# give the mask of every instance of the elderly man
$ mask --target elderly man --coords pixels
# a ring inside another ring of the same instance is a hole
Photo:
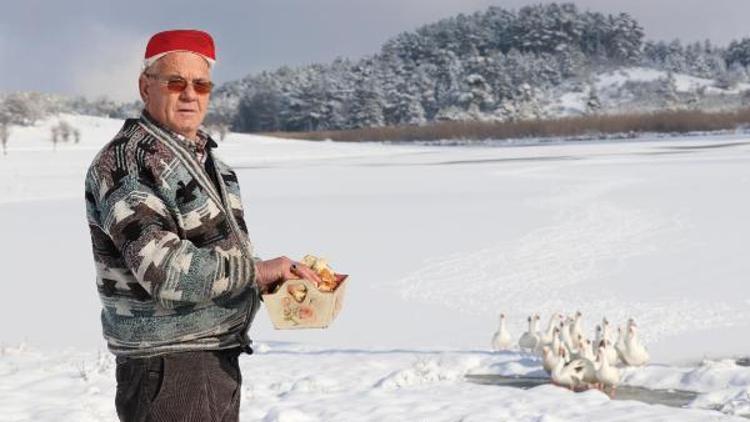
[[[285,257],[264,261],[254,256],[245,221],[237,175],[212,150],[218,146],[200,127],[207,111],[212,84],[210,72],[215,60],[214,42],[208,33],[194,30],[172,30],[155,34],[147,45],[143,70],[139,79],[140,94],[145,106],[140,118],[127,120],[117,135],[98,152],[87,172],[85,186],[87,213],[97,277],[97,289],[103,305],[101,320],[109,350],[116,355],[116,408],[121,421],[237,421],[239,414],[241,376],[237,360],[242,351],[252,353],[247,331],[260,305],[260,293],[287,279],[304,277],[318,284],[320,280],[312,270]]]

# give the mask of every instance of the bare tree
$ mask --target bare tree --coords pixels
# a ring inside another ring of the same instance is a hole
[[[58,126],[53,126],[51,129],[51,138],[53,145],[53,150],[56,150],[57,144],[59,141],[60,135],[60,131]]]
[[[73,129],[71,125],[65,121],[61,121],[58,125],[59,131],[61,138],[62,141],[67,143],[69,141],[72,134]]]
[[[80,142],[81,135],[80,130],[74,127],[66,121],[62,120],[59,123],[51,128],[51,139],[53,143],[53,149],[57,150],[56,149],[58,142],[68,142],[72,139],[75,144]]]
[[[3,155],[7,155],[7,144],[10,133],[10,126],[8,123],[4,122],[0,122],[0,141],[2,144],[3,151]]]
[[[229,127],[226,123],[222,123],[218,125],[218,129],[219,133],[220,141],[224,141],[225,138],[228,133],[229,129]]]

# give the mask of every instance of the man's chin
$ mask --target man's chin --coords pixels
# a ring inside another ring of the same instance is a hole
[[[196,118],[192,119],[179,119],[171,125],[173,130],[178,133],[182,134],[186,136],[193,136],[197,131],[200,126],[200,120]]]

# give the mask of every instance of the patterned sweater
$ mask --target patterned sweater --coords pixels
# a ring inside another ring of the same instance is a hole
[[[158,124],[144,112],[140,119],[128,119],[116,137],[99,151],[87,171],[85,191],[88,224],[90,229],[98,292],[103,305],[101,316],[104,336],[112,353],[134,357],[146,357],[175,351],[220,349],[248,345],[247,330],[260,306],[256,275],[256,262],[244,218],[238,182],[235,172],[215,156],[206,143],[217,145],[201,131],[198,143],[188,140]],[[202,166],[201,154],[214,166]]]

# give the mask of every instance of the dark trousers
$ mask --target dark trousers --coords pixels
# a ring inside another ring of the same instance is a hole
[[[116,370],[117,388],[115,402],[118,415],[121,422],[234,422],[239,421],[239,414],[241,377],[238,361],[241,348],[221,351],[206,351],[182,352],[147,358],[135,358],[117,357],[117,366]]]

